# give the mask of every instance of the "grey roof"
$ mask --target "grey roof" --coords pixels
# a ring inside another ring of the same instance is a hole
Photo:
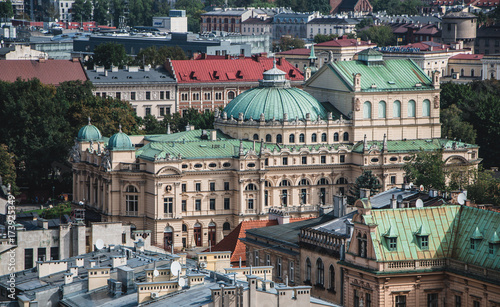
[[[246,233],[257,236],[267,238],[294,246],[298,247],[298,242],[299,240],[298,235],[301,229],[305,227],[313,227],[331,220],[333,217],[333,212],[317,218],[285,224],[261,228],[251,229],[247,230]]]
[[[214,16],[240,16],[247,12],[249,10],[225,10],[227,11],[220,10],[216,10],[218,11],[213,11],[204,13],[201,15],[205,16],[209,15]]]
[[[397,198],[400,194],[403,198],[403,200],[407,199],[419,194],[419,192],[415,190],[404,190],[397,188],[393,188],[375,195],[370,198],[370,202],[373,208],[379,209],[390,206],[392,197]]]
[[[456,12],[451,12],[445,15],[443,18],[454,18],[452,19],[458,18],[462,18],[467,19],[476,18],[477,20],[477,16],[471,13],[460,11]]]
[[[350,223],[356,211],[355,211],[338,218],[334,219],[326,222],[322,224],[312,227],[313,229],[340,236],[349,236],[349,234],[347,234],[347,223]]]
[[[136,72],[130,72],[125,69],[119,69],[118,71],[114,72],[110,70],[107,70],[107,77],[104,72],[98,72],[95,70],[86,70],[87,75],[90,81],[95,84],[140,84],[163,83],[170,83],[175,84],[175,81],[170,75],[164,68],[158,68],[156,69],[150,69],[149,71],[145,71],[142,69]]]
[[[359,21],[355,19],[347,18],[324,17],[320,18],[314,18],[307,23],[312,24],[336,24],[341,25],[348,24],[355,25],[359,23]]]

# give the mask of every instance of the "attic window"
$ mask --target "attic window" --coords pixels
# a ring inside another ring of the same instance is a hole
[[[420,249],[424,250],[428,250],[429,248],[429,237],[430,233],[429,233],[424,225],[421,225],[417,232],[415,234],[417,238],[417,241],[419,245]]]
[[[197,80],[197,78],[194,71],[193,70],[190,74],[190,79],[195,80]]]
[[[100,79],[100,77],[96,76],[97,77],[93,77],[96,79]]]
[[[237,71],[236,76],[238,79],[243,79],[243,75],[241,71],[239,71],[241,70]]]
[[[477,250],[479,245],[484,237],[482,235],[478,228],[477,226],[473,234],[470,239],[470,249],[475,251],[476,250]]]
[[[161,74],[160,78],[166,78],[166,76],[162,75]]]
[[[143,77],[149,79],[151,77],[147,76],[145,76]]]
[[[498,250],[500,246],[500,239],[497,233],[497,231],[495,231],[492,238],[489,242],[489,253],[490,255],[494,255]]]
[[[112,79],[119,79],[115,76],[113,76]]]
[[[388,84],[393,85],[396,83],[393,81],[388,81]]]
[[[397,249],[397,238],[387,238],[388,240],[388,246],[389,250],[394,251],[398,250]]]
[[[127,76],[127,79],[132,79],[132,76]]]
[[[217,75],[217,71],[214,71],[213,73],[213,77],[214,79],[218,79],[221,78]]]
[[[391,251],[397,251],[397,238],[398,236],[393,226],[390,226],[388,230],[384,235],[388,249]]]
[[[416,85],[415,83],[415,87],[420,87],[423,85],[421,83],[417,83]]]
[[[292,69],[291,68],[288,75],[291,77],[296,77],[295,71]]]
[[[376,89],[377,87],[377,85],[376,84],[372,84],[371,87],[372,89]]]

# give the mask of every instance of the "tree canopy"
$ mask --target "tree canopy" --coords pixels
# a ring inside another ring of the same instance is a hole
[[[316,34],[313,39],[314,43],[320,43],[333,40],[339,36],[335,34],[326,34],[328,35],[322,34]]]
[[[92,11],[93,5],[91,1],[89,0],[75,0],[75,1],[72,5],[72,20],[77,21],[90,21],[92,17]]]
[[[358,37],[365,41],[371,40],[374,43],[381,47],[395,44],[395,37],[393,34],[391,27],[387,26],[373,26],[358,33]]]
[[[354,184],[349,191],[349,203],[354,203],[354,201],[360,198],[360,189],[364,188],[370,190],[370,195],[374,195],[378,193],[381,188],[381,184],[377,177],[372,174],[372,171],[364,171],[361,176],[357,177]]]
[[[474,177],[471,183],[466,186],[467,193],[467,197],[473,201],[478,204],[492,204],[496,206],[500,206],[500,180],[493,177],[492,172],[487,170],[480,169],[474,173]]]
[[[5,0],[7,1],[0,2],[0,18],[2,19],[12,17],[14,13],[13,12],[12,4],[10,0]]]
[[[121,68],[125,65],[130,61],[130,57],[126,53],[124,46],[122,44],[109,42],[111,43],[107,43],[101,44],[95,47],[94,53],[91,57],[87,63],[87,67],[91,67],[94,65],[103,66],[107,69],[111,68],[111,66],[116,66]]]
[[[182,117],[179,112],[167,115],[160,121],[153,116],[146,116],[142,121],[144,128],[144,132],[147,134],[159,134],[166,133],[168,125],[170,125],[170,131],[173,133],[183,131],[185,131],[185,127],[189,124],[194,126],[198,129],[213,129],[214,119],[214,111],[200,113],[198,109],[192,108],[185,111]]]
[[[177,60],[186,60],[187,58],[184,52],[181,47],[177,46],[170,47],[164,46],[157,48],[156,46],[152,46],[145,49],[142,49],[137,55],[135,59],[135,64],[143,67],[148,64],[154,67],[158,65],[163,65],[168,59]]]
[[[178,9],[186,10],[186,15],[188,18],[188,31],[192,31],[194,33],[198,33],[200,30],[200,19],[201,14],[205,12],[203,9],[204,7],[203,3],[199,0],[179,0],[175,2],[175,8]]]
[[[13,195],[17,191],[16,178],[15,156],[9,151],[8,147],[4,144],[0,144],[0,175],[2,179],[2,184],[5,185],[11,184],[11,192]]]
[[[420,13],[420,9],[424,4],[419,0],[406,0],[402,1],[398,0],[374,0],[369,2],[373,5],[373,12],[385,11],[389,15],[400,15],[404,14],[411,15],[416,15]]]
[[[273,43],[273,49],[278,52],[286,51],[288,50],[300,48],[304,48],[305,44],[303,40],[299,38],[295,38],[288,36],[284,36],[282,37],[281,37],[278,43]]]
[[[402,169],[405,170],[406,182],[411,182],[418,186],[423,185],[427,190],[432,189],[444,191],[446,187],[444,164],[442,157],[442,150],[434,152],[427,152],[423,150],[412,156],[404,165]]]

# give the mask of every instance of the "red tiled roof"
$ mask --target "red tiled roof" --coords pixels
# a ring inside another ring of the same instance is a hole
[[[406,48],[419,48],[421,52],[422,51],[430,51],[430,47],[432,46],[433,51],[445,50],[450,47],[450,45],[440,44],[430,41],[424,41],[426,42],[421,42],[409,44],[407,45],[401,46],[399,47]]]
[[[246,263],[246,248],[244,243],[239,238],[246,238],[246,230],[257,228],[267,227],[271,226],[278,225],[278,220],[257,220],[255,221],[244,221],[240,223],[237,227],[216,245],[210,250],[215,251],[231,251],[231,263],[235,264],[239,262],[241,256],[242,265]],[[289,223],[310,219],[312,217],[306,217],[304,218],[290,218]]]
[[[459,54],[450,58],[450,59],[467,60],[480,60],[482,59],[484,55],[482,54]]]
[[[280,55],[310,55],[311,50],[306,48],[302,48],[298,49],[294,49],[277,53],[275,54]]]
[[[263,78],[263,73],[273,67],[273,59],[264,57],[255,57],[247,58],[229,59],[214,59],[192,60],[174,60],[170,61],[178,83],[192,83],[215,82],[256,82]],[[303,81],[304,77],[300,71],[284,59],[277,59],[277,68],[286,73],[286,78],[292,81]]]
[[[341,38],[342,39],[338,39],[316,44],[315,47],[341,47],[356,46],[357,44],[357,39],[353,39]],[[373,43],[368,44],[368,42],[366,41],[361,41],[360,40],[359,45],[364,46],[377,45]]]
[[[37,78],[44,84],[50,84],[57,85],[62,82],[75,80],[86,81],[87,78],[83,68],[79,61],[65,60],[46,60],[41,62],[38,60],[0,60],[0,80],[10,82],[14,82],[19,77],[25,80]]]

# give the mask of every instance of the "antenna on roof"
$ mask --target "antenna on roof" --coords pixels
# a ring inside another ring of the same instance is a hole
[[[88,125],[91,125],[91,118],[89,115],[88,120]]]

